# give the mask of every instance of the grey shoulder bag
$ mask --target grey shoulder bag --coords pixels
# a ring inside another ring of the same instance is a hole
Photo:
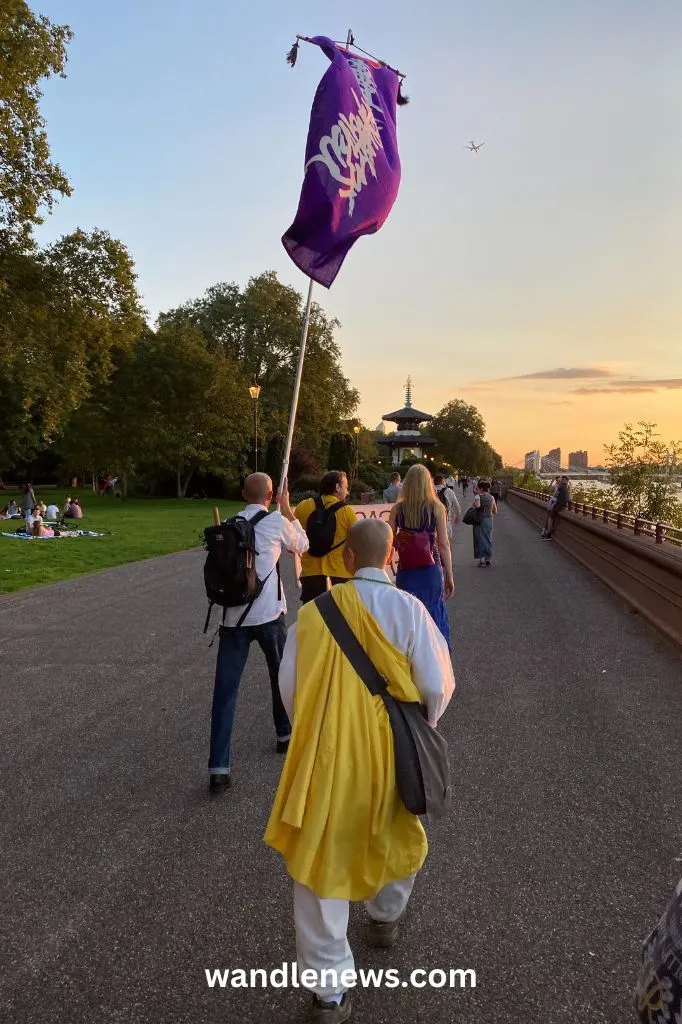
[[[387,680],[378,671],[355,635],[329,591],[316,599],[315,603],[327,627],[348,660],[371,694],[381,696],[387,711],[394,741],[396,781],[399,794],[408,811],[416,815],[426,815],[435,819],[442,817],[450,806],[450,773],[447,743],[437,730],[428,723],[425,706],[417,702],[406,702],[395,699],[388,691]]]

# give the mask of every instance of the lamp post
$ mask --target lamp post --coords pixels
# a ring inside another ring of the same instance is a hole
[[[249,387],[249,393],[253,401],[254,435],[254,448],[255,460],[254,471],[258,473],[258,399],[260,394],[261,388],[259,385],[255,384]]]
[[[353,429],[355,435],[354,468],[354,481],[358,476],[359,448],[359,439],[360,427],[356,425]]]

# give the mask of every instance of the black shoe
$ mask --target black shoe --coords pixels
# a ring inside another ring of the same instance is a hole
[[[341,1003],[323,1001],[314,995],[309,1014],[307,1020],[311,1022],[328,1022],[328,1024],[340,1024],[349,1020],[351,1013],[351,1000],[350,995],[346,992]]]
[[[288,750],[290,742],[290,738],[283,740],[277,740],[276,747],[276,753],[286,753]]]
[[[216,795],[221,793],[231,787],[231,774],[211,774],[209,781],[209,794]]]
[[[381,922],[371,918],[369,924],[368,941],[370,945],[383,948],[389,948],[395,945],[398,938],[402,919],[402,915],[397,920],[389,922]]]
[[[490,560],[486,560],[485,564],[488,568],[489,567],[491,566],[491,562]]]

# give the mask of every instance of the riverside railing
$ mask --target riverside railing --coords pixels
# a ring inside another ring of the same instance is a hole
[[[682,529],[673,526],[665,523],[657,523],[639,516],[634,516],[582,502],[577,502],[570,500],[565,511],[613,526],[620,530],[631,530],[634,536],[644,536],[654,540],[656,544],[668,543],[682,548]],[[538,499],[547,503],[552,495],[526,488],[515,487],[510,490]]]

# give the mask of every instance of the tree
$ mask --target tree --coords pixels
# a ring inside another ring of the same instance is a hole
[[[605,446],[610,479],[610,500],[618,511],[660,522],[679,523],[682,519],[676,496],[678,488],[673,476],[678,472],[682,458],[682,444],[678,442],[663,443],[656,429],[656,424],[640,420],[637,430],[631,424],[625,424],[624,429],[619,433],[617,442]]]
[[[192,325],[202,333],[209,351],[230,356],[247,384],[257,381],[262,389],[259,400],[259,416],[264,434],[286,431],[299,349],[304,299],[295,289],[281,283],[274,272],[267,272],[251,279],[242,291],[236,284],[221,283],[210,288],[203,297],[160,315],[158,325],[176,324]],[[340,352],[333,336],[339,322],[328,318],[318,304],[313,302],[296,424],[295,443],[325,459],[330,436],[338,428],[341,420],[352,415],[359,401],[359,395],[344,376],[340,366]]]
[[[65,174],[57,164],[51,161],[44,120],[41,115],[39,105],[42,94],[38,83],[56,74],[63,77],[67,58],[67,45],[73,35],[67,25],[53,25],[47,17],[34,15],[25,0],[3,0],[0,10],[0,259],[7,246],[18,242],[25,246],[29,240],[32,226],[42,222],[41,209],[51,210],[56,197],[70,195],[71,188]]]
[[[281,472],[283,461],[285,445],[285,437],[281,432],[277,431],[269,439],[267,445],[265,461],[265,471],[272,479],[276,488],[279,484],[279,480]]]
[[[250,402],[246,383],[232,359],[226,354],[209,352],[202,334],[192,327],[165,323],[141,347],[138,361],[140,378],[146,396],[147,418],[147,442],[152,462],[175,473],[178,497],[185,497],[194,471],[211,472],[227,475],[236,469],[249,445]]]
[[[430,431],[437,440],[439,453],[443,458],[461,471],[472,474],[479,471],[478,463],[483,454],[481,446],[485,436],[485,427],[483,419],[477,409],[460,399],[455,399],[446,404],[432,421]]]
[[[109,378],[119,357],[133,346],[144,326],[133,264],[126,247],[105,232],[96,230],[89,234],[78,230],[41,252],[23,252],[15,245],[4,252],[4,287],[0,288],[0,390],[10,414],[0,421],[0,461],[10,462],[29,457],[40,444],[51,444],[86,397]]]
[[[328,463],[329,470],[336,470],[345,472],[349,480],[353,479],[353,470],[355,462],[355,441],[353,435],[345,432],[338,432],[331,435],[329,446]]]

